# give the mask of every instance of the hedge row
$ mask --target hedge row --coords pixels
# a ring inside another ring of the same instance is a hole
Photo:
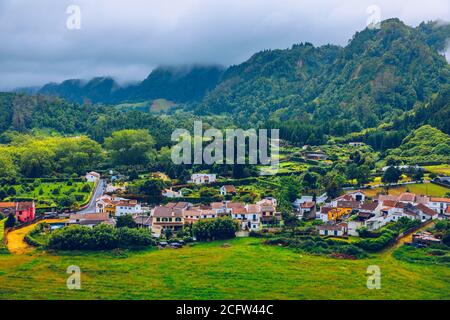
[[[141,248],[154,245],[155,243],[148,229],[115,228],[107,225],[99,225],[93,228],[76,225],[74,225],[54,231],[50,238],[48,247],[52,249],[63,250],[107,250],[119,248]]]

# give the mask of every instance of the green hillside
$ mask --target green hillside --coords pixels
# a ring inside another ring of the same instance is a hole
[[[415,164],[436,162],[439,163],[450,163],[450,136],[429,125],[425,125],[414,131],[404,139],[400,147],[394,149],[389,152],[390,158],[408,163]]]

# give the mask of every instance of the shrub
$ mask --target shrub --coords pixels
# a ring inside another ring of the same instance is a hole
[[[194,225],[192,229],[194,235],[197,240],[202,241],[218,240],[223,239],[227,239],[234,238],[236,233],[239,229],[239,223],[227,217],[222,218],[213,219],[205,220],[201,220]]]
[[[54,231],[50,238],[48,245],[49,248],[60,250],[107,250],[119,248],[132,248],[148,246],[152,245],[153,243],[150,232],[146,229],[137,229],[123,228],[117,229],[107,225],[101,225],[91,228],[82,226],[74,225]]]

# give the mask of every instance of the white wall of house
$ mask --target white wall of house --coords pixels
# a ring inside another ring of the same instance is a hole
[[[88,173],[88,175],[87,173],[85,177],[87,181],[87,182],[91,182],[94,183],[98,181],[99,179],[99,177],[95,175]]]
[[[191,181],[195,184],[202,184],[209,183],[213,183],[217,181],[216,176],[216,174],[193,174],[191,177]]]
[[[115,214],[116,216],[120,216],[134,214],[142,213],[142,209],[140,204],[139,204],[132,206],[120,205],[116,206],[116,210]]]

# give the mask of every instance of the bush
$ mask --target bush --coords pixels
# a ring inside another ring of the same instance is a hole
[[[387,229],[382,232],[382,234],[377,238],[365,239],[357,243],[358,246],[363,249],[370,252],[376,252],[381,250],[391,244],[394,243],[399,233],[393,230]]]
[[[230,218],[226,217],[225,218],[221,218],[205,220],[201,220],[192,226],[192,230],[195,237],[198,241],[206,241],[226,239],[234,238],[236,233],[239,229],[239,224],[235,221]]]
[[[153,245],[154,244],[150,233],[147,229],[132,229],[124,227],[124,228],[117,229],[107,225],[101,225],[91,228],[82,226],[74,225],[57,230],[51,235],[48,246],[50,248],[60,250],[107,250],[119,248],[135,248]]]

